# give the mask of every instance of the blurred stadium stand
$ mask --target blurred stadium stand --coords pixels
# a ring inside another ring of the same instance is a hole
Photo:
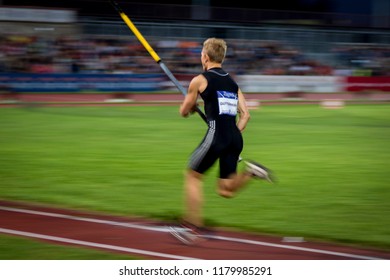
[[[147,3],[131,3],[119,0],[123,9],[170,67],[181,73],[199,72],[199,53],[200,43],[206,38],[212,36],[226,38],[231,46],[227,66],[239,73],[262,74],[311,74],[332,75],[334,69],[340,75],[389,75],[390,22],[388,14],[377,16],[370,15],[267,10]],[[27,26],[24,21],[6,18],[1,19],[1,45],[3,56],[0,71],[68,71],[104,72],[117,71],[140,72],[158,70],[146,53],[139,45],[130,31],[107,1],[4,1],[0,3],[12,5],[8,3],[47,2],[50,7],[65,8],[76,14],[75,19],[67,22],[44,22],[30,19]],[[39,66],[50,64],[51,67],[34,67],[35,63]],[[8,69],[9,64],[15,69]]]

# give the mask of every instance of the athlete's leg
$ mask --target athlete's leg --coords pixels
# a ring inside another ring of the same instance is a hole
[[[221,176],[218,180],[218,193],[222,196],[228,198],[232,197],[240,190],[246,185],[251,178],[256,178],[268,181],[268,182],[273,183],[277,180],[276,179],[271,170],[260,164],[252,161],[251,162],[245,161],[246,166],[245,170],[240,173],[236,173],[232,172],[230,176]]]
[[[224,197],[229,198],[233,197],[239,190],[245,186],[252,176],[249,172],[245,171],[239,173],[237,172],[239,155],[241,151],[242,146],[242,142],[238,141],[237,147],[233,147],[233,149],[230,149],[221,155],[219,162],[220,171],[220,175],[217,184],[218,188],[217,193]]]
[[[248,182],[252,177],[252,176],[253,175],[246,171],[243,171],[243,172],[230,175],[229,178],[219,178],[217,183],[218,187],[218,194],[222,196],[222,197],[229,198],[233,197],[236,193],[244,187],[245,187]]]
[[[195,171],[188,169],[185,176],[185,189],[184,187],[185,195],[184,193],[185,199],[185,214],[184,219],[185,221],[198,227],[203,227],[203,213],[202,209],[203,205],[203,175]]]

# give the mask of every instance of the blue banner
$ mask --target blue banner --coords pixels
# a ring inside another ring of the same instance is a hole
[[[7,89],[14,92],[72,92],[76,93],[81,92],[144,92],[157,91],[162,89],[162,85],[166,78],[163,74],[34,74],[14,73],[10,74],[6,73],[0,73],[0,88]]]

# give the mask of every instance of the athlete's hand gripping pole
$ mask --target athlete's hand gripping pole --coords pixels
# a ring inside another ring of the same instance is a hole
[[[184,88],[167,67],[162,61],[161,59],[139,31],[137,28],[116,2],[112,0],[109,0],[113,6],[117,11],[123,20],[131,30],[144,47],[158,64],[168,77],[175,85],[184,96],[188,93],[186,91]],[[207,123],[207,119],[205,115],[199,107],[195,107],[195,111],[201,116],[203,120]]]

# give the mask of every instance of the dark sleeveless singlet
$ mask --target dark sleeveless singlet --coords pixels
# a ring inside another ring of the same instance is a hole
[[[236,119],[238,104],[238,84],[221,68],[213,68],[201,73],[207,80],[208,84],[206,88],[200,95],[204,102],[204,111],[207,117],[208,123],[208,129],[202,141],[192,154],[189,163],[189,168],[202,174],[204,173],[219,159],[220,178],[226,178],[237,172],[237,162],[240,154],[243,148],[243,141],[241,133],[236,125]]]

